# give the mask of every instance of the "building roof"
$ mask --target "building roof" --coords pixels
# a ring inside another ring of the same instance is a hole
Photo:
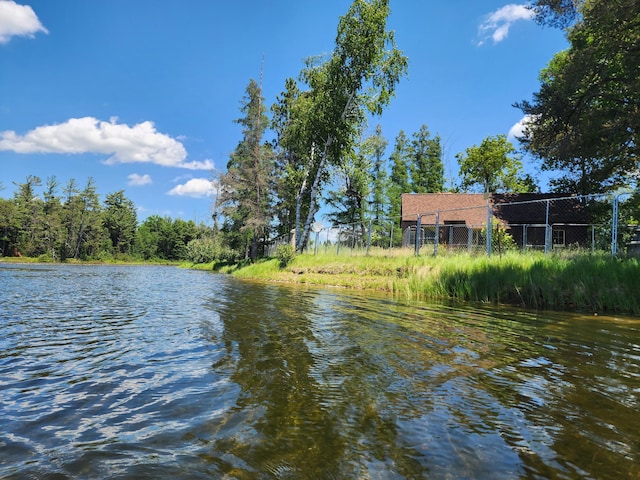
[[[433,193],[431,194],[402,194],[402,221],[416,221],[419,213],[423,215],[422,223],[435,223],[435,213],[439,211],[439,223],[443,224],[448,222],[455,223],[464,222],[468,226],[480,226],[486,224],[486,211],[487,201],[484,194]],[[431,215],[431,220],[427,219]]]
[[[562,223],[585,224],[589,222],[588,216],[584,206],[578,198],[560,194],[525,193],[523,194],[491,194],[488,198],[489,202],[493,208],[493,215],[505,223],[510,225],[525,224],[545,224],[547,219],[547,212],[545,200],[549,200],[549,224],[555,224]],[[486,211],[487,201],[484,194],[454,193],[434,193],[430,194],[402,194],[402,222],[415,222],[419,213],[422,217],[422,224],[435,223],[435,216],[438,211],[440,224],[453,223],[464,223],[471,227],[479,227],[486,224]]]
[[[548,224],[586,224],[590,222],[589,216],[584,204],[579,197],[562,194],[522,193],[524,194],[495,194],[491,196],[494,215],[510,225],[523,224],[547,224],[547,202],[549,207],[548,212]]]

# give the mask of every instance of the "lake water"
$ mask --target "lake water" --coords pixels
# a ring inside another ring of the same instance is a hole
[[[368,293],[239,282],[227,276],[165,267],[16,265],[0,264],[0,478],[84,479],[105,478],[352,479],[477,478],[638,478],[640,474],[640,319],[600,317],[408,303]]]

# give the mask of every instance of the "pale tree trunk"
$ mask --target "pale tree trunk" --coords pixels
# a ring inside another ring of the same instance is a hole
[[[309,210],[301,238],[296,238],[299,250],[301,250],[309,236],[311,225],[317,212],[316,200],[318,193],[321,178],[328,153],[328,151],[334,140],[333,135],[330,134],[324,144],[324,149],[310,192],[310,201]],[[352,91],[340,117],[340,122],[344,121],[355,97],[355,92]]]
[[[302,201],[307,188],[307,181],[311,167],[305,173],[302,184],[299,190],[296,200],[295,237],[295,246],[296,250],[302,252],[302,247],[304,244],[303,239],[303,235],[301,235],[301,215]],[[312,143],[310,161],[310,166],[313,166],[315,159],[315,144]],[[318,167],[321,168],[322,164]]]
[[[328,149],[332,142],[332,137],[330,136],[325,143],[325,149],[317,169],[313,184],[312,184],[310,192],[310,200],[309,211],[304,225],[302,234],[299,240],[297,239],[299,251],[302,251],[302,247],[306,244],[309,235],[311,224],[314,220],[315,215],[317,212],[316,200],[319,188],[320,181],[325,162],[326,162],[327,153]]]

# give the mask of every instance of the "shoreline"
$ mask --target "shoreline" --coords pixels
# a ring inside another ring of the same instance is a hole
[[[640,259],[636,257],[614,257],[604,254],[583,253],[559,256],[549,255],[512,253],[490,257],[461,254],[445,257],[317,256],[310,254],[297,255],[289,265],[281,268],[276,259],[262,260],[250,265],[219,267],[210,264],[202,268],[230,274],[236,277],[278,283],[304,284],[386,292],[409,300],[432,301],[454,301],[513,306],[536,310],[567,311],[600,314],[640,315]]]
[[[640,316],[640,257],[615,257],[605,254],[579,253],[559,255],[545,255],[537,253],[511,253],[489,257],[464,254],[445,256],[382,255],[378,253],[370,256],[360,255],[344,256],[304,254],[296,255],[285,267],[275,258],[262,259],[252,264],[245,262],[229,265],[219,263],[195,264],[187,262],[111,261],[93,261],[43,262],[35,258],[19,257],[0,257],[0,263],[13,264],[127,266],[168,266],[216,272],[242,279],[273,283],[308,285],[387,293],[402,299],[430,302],[450,301],[513,306],[542,311],[566,311],[599,314],[619,314]]]

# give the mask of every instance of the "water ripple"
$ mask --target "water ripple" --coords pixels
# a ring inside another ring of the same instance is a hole
[[[634,319],[594,318],[563,314],[537,314],[523,311],[397,302],[390,297],[237,282],[227,277],[163,267],[0,265],[0,478],[508,478],[632,478],[640,474],[638,399],[640,392],[640,322]]]

